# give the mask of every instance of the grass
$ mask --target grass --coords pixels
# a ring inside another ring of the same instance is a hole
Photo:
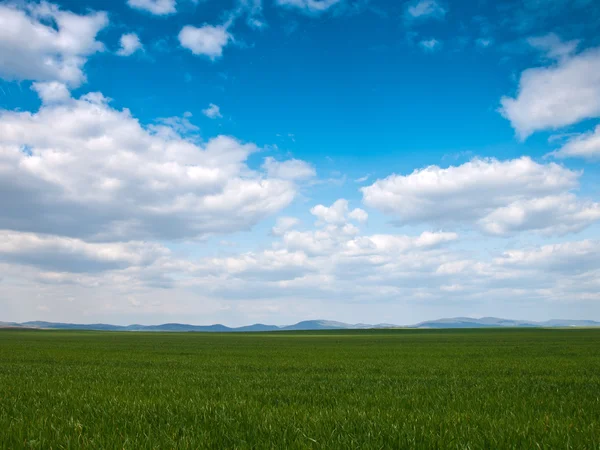
[[[488,329],[480,330],[404,330],[301,332],[258,334],[191,334],[0,330],[0,448],[161,448],[337,448],[341,449],[422,448],[510,448],[585,449],[600,448],[600,330]]]

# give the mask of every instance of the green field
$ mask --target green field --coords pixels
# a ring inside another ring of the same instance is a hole
[[[216,448],[337,448],[341,449],[422,448],[524,448],[573,449],[600,448],[600,330],[489,329],[485,330],[417,330],[285,332],[258,334],[191,334],[0,330],[0,448]]]

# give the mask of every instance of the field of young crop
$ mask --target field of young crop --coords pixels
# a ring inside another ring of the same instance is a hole
[[[0,330],[0,448],[158,448],[306,448],[371,449],[394,448],[513,448],[584,449],[600,448],[600,330],[507,329],[503,330],[415,330],[343,331],[248,334],[191,334]]]

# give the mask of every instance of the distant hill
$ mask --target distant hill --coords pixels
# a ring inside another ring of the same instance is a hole
[[[456,317],[427,321],[408,326],[402,326],[391,324],[350,324],[341,322],[324,320],[309,320],[286,326],[280,326],[261,324],[256,324],[239,327],[229,327],[221,324],[205,325],[194,325],[175,323],[169,323],[157,325],[144,325],[134,324],[125,326],[106,324],[79,324],[33,321],[21,323],[5,322],[0,322],[0,328],[68,329],[106,331],[150,331],[181,332],[259,332],[282,331],[323,330],[364,329],[407,328],[431,329],[472,328],[518,327],[600,327],[600,322],[589,320],[564,320],[558,319],[541,322],[514,320],[490,317],[478,318]]]
[[[282,327],[279,329],[286,330],[316,330],[339,329],[349,329],[354,327],[352,325],[340,322],[323,320],[311,320],[309,321],[303,321],[296,324]]]
[[[600,322],[588,320],[552,320],[541,322],[505,319],[490,317],[486,317],[478,319],[463,317],[449,318],[423,322],[416,324],[409,328],[479,328],[502,327],[596,327],[600,326]]]

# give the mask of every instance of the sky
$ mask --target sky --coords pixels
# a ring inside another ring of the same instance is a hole
[[[260,323],[284,325],[312,318],[349,322],[410,324],[443,317],[500,317],[529,320],[600,319],[600,35],[600,3],[590,0],[449,1],[325,0],[7,0],[0,2],[0,321],[40,320],[83,323],[152,324],[172,322],[237,325]]]

